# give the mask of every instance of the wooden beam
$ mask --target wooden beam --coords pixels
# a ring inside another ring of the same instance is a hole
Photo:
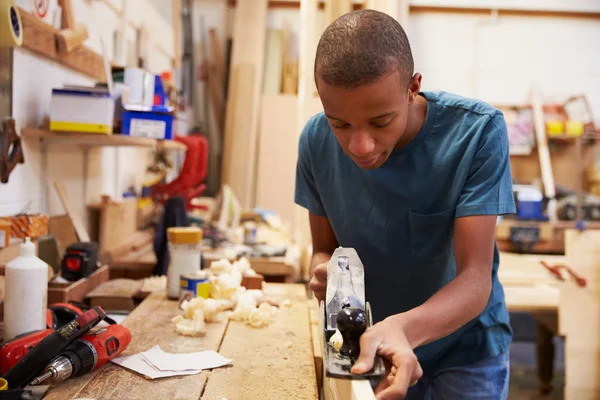
[[[174,35],[173,68],[179,68],[181,64],[182,59],[181,38],[181,0],[172,0],[173,26]]]
[[[256,170],[256,157],[258,138],[258,128],[263,75],[263,69],[266,38],[267,0],[238,0],[237,6],[234,17],[233,36],[233,45],[231,59],[231,73],[229,87],[231,95],[227,103],[225,127],[225,141],[222,172],[222,183],[230,186],[238,198],[243,208],[252,208],[255,204]]]
[[[39,55],[47,58],[92,78],[98,81],[105,81],[105,73],[103,59],[101,55],[86,47],[82,46],[67,54],[59,54],[57,46],[57,35],[59,31],[50,25],[43,22],[20,7],[19,12],[22,21],[24,34],[22,47]]]
[[[600,369],[600,251],[600,230],[587,230],[583,231],[573,230],[567,231],[565,235],[565,255],[572,270],[586,279],[586,287],[579,287],[574,281],[570,279],[560,285],[559,316],[559,332],[566,336],[565,355],[565,400],[588,400],[600,398],[600,382],[598,378]]]
[[[325,0],[325,5],[326,23],[331,24],[335,20],[341,16],[352,11],[352,0]]]
[[[375,400],[375,395],[371,386],[368,380],[347,380],[324,377],[324,384],[323,391],[325,400]]]

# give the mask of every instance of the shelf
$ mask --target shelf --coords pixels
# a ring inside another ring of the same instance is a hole
[[[25,128],[20,131],[23,138],[36,138],[50,144],[53,143],[59,143],[95,147],[160,147],[173,150],[186,151],[187,147],[182,143],[172,140],[158,140],[147,138],[142,138],[116,134],[109,135],[88,133],[57,132],[40,129]]]

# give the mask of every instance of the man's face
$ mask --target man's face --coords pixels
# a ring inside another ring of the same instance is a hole
[[[317,77],[319,95],[330,126],[343,150],[357,165],[364,169],[375,169],[383,165],[395,147],[401,143],[406,131],[409,105],[414,101],[420,86],[420,76],[415,76],[409,88],[402,82],[398,71],[393,71],[371,84],[352,89],[339,88],[328,85]]]

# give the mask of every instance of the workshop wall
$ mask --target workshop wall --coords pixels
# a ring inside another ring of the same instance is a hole
[[[589,101],[596,119],[600,119],[600,75],[596,51],[589,46],[600,42],[600,19],[590,18],[555,16],[533,16],[501,15],[495,18],[492,14],[429,12],[411,12],[408,32],[414,54],[416,70],[423,74],[423,88],[430,90],[443,90],[481,99],[496,104],[526,104],[532,85],[537,85],[544,99],[561,101],[565,97],[584,93]]]
[[[76,146],[52,145],[49,150],[47,175],[49,184],[48,211],[50,215],[63,214],[63,209],[51,185],[52,179],[60,179],[66,188],[75,212],[85,220],[87,215],[85,205],[104,193],[114,196],[123,191],[131,184],[141,185],[151,151],[137,148],[106,148],[90,149],[88,164],[88,197],[83,199],[83,151]],[[13,115],[16,121],[17,129],[40,126],[48,116],[52,88],[70,84],[92,85],[93,80],[60,65],[39,57],[24,49],[15,49],[14,56],[13,91]],[[152,73],[170,69],[174,51],[174,37],[171,14],[161,13],[156,1],[144,0],[128,0],[128,22],[125,32],[130,61],[135,49],[136,28],[145,29],[148,35],[147,67]],[[25,164],[18,166],[12,173],[8,184],[0,185],[0,215],[16,214],[29,206],[29,212],[41,212],[40,154],[38,141],[31,139],[24,139]],[[76,21],[87,24],[89,37],[85,45],[101,54],[102,48],[100,37],[104,41],[107,52],[112,58],[114,46],[113,32],[118,28],[122,0],[106,0],[98,1],[76,0],[73,3]],[[16,0],[16,5],[31,11],[33,2],[29,0]],[[57,3],[50,1],[50,6]]]

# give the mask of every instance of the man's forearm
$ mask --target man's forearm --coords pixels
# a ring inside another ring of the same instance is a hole
[[[491,276],[484,276],[476,267],[464,270],[452,281],[436,293],[423,304],[409,311],[392,317],[397,319],[402,325],[410,345],[415,348],[442,338],[456,331],[481,313],[487,304],[491,290]]]

